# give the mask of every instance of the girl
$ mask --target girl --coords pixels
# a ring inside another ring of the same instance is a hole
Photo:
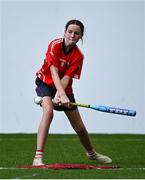
[[[43,160],[43,154],[48,134],[49,128],[53,118],[53,110],[64,111],[71,124],[73,128],[76,132],[84,148],[85,148],[87,157],[91,160],[96,160],[97,162],[110,163],[113,161],[108,157],[100,154],[95,151],[90,141],[88,133],[85,127],[77,107],[69,104],[71,102],[75,102],[72,86],[73,82],[73,78],[79,79],[81,73],[84,56],[76,44],[83,37],[84,31],[84,25],[78,20],[71,20],[66,24],[64,34],[64,38],[56,39],[49,44],[45,59],[43,64],[40,70],[36,74],[37,78],[36,79],[36,86],[37,84],[36,91],[38,96],[42,97],[43,100],[41,104],[43,111],[42,119],[39,126],[37,137],[37,147],[35,156],[33,162],[34,166],[44,165]]]

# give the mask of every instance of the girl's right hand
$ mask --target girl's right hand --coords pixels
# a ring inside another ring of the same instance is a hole
[[[56,106],[60,106],[61,104],[61,100],[59,95],[57,91],[53,100],[52,98],[53,105],[54,104]]]
[[[68,107],[69,107],[70,103],[70,102],[69,98],[65,95],[63,95],[60,97],[61,105]]]
[[[54,105],[59,106],[63,105],[67,107],[69,107],[70,101],[68,97],[67,98],[66,94],[61,95],[61,97],[57,92],[53,100],[52,101]]]

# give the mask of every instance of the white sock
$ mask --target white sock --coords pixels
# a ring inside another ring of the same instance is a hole
[[[41,158],[42,160],[43,156],[43,152],[45,151],[38,149],[40,150],[36,150],[35,158]]]

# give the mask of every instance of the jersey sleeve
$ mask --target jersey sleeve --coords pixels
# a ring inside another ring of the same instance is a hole
[[[69,67],[65,73],[65,75],[66,75],[72,78],[79,79],[80,79],[81,71],[82,71],[83,61],[83,57],[82,57],[78,59],[77,59],[71,63]]]
[[[59,67],[58,57],[59,53],[59,49],[58,45],[55,45],[54,42],[51,42],[48,47],[48,49],[46,55],[46,59],[49,67],[52,63],[55,67],[59,68],[57,67]]]

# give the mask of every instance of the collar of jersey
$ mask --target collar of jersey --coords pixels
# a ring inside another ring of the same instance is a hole
[[[62,48],[63,50],[65,55],[68,55],[76,46],[76,45],[68,51],[66,51],[66,45],[65,47],[64,37],[63,39]]]

